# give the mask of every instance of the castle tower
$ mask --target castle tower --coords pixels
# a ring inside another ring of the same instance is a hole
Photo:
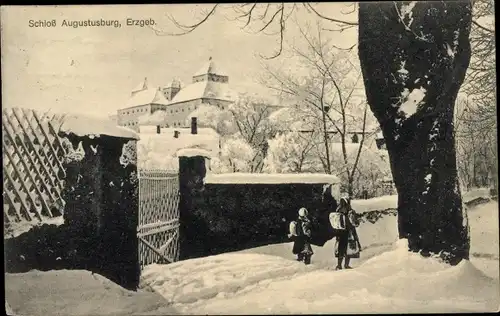
[[[175,96],[181,89],[181,84],[179,80],[174,78],[171,83],[170,86],[166,87],[165,87],[161,89],[166,99],[170,101],[171,100],[175,97]]]
[[[193,83],[204,81],[210,81],[224,83],[228,83],[228,76],[219,68],[217,66],[210,56],[208,62],[193,75]]]

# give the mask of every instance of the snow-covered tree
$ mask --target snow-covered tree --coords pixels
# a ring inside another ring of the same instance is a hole
[[[462,89],[473,102],[470,102],[471,110],[476,110],[478,115],[482,116],[483,124],[487,125],[492,124],[496,125],[496,48],[495,33],[494,0],[472,0],[473,5],[472,10],[473,17],[470,34],[471,50],[471,57],[470,64],[467,70],[466,77]]]
[[[244,140],[240,137],[231,137],[224,142],[221,149],[221,153],[219,157],[215,157],[211,163],[212,172],[216,173],[233,172],[251,172],[252,161],[255,157],[255,150]]]
[[[344,153],[341,145],[337,143],[332,145],[331,150],[332,163],[333,172],[339,176],[341,180],[342,191],[349,192],[349,184],[351,187],[351,193],[353,197],[361,197],[366,189],[369,196],[374,196],[381,191],[383,179],[391,176],[391,172],[388,157],[386,157],[386,151],[375,148],[371,148],[366,146],[361,147],[361,152],[357,163],[355,176],[349,181],[349,170],[352,170],[356,161],[357,154],[360,149],[360,143],[349,143],[344,145],[347,158],[347,164],[343,163],[344,159]]]
[[[316,147],[315,140],[316,136],[311,133],[303,133],[294,131],[279,134],[268,142],[267,156],[264,160],[264,172],[273,173],[290,173],[313,172],[318,172],[322,168],[317,155],[314,152]]]
[[[246,160],[249,164],[248,168],[243,168],[249,172],[259,172],[262,170],[263,160],[266,154],[267,146],[267,139],[275,133],[273,126],[269,123],[268,118],[272,108],[269,101],[254,95],[244,94],[239,94],[234,103],[230,104],[227,108],[223,110],[217,106],[209,105],[203,105],[199,107],[188,116],[189,120],[193,117],[197,117],[198,123],[200,127],[210,127],[215,129],[222,137],[222,147],[228,142],[228,148],[233,148],[237,139],[240,146],[244,144],[250,147],[254,156]],[[214,160],[213,165],[218,166],[225,161],[240,161],[237,151],[233,153],[237,156],[231,157],[227,156],[234,152],[229,149],[225,157],[221,157],[220,161]],[[213,170],[222,170],[223,168],[214,167]],[[237,169],[241,169],[238,165]]]
[[[496,188],[498,183],[497,158],[497,136],[496,123],[489,127],[482,118],[482,115],[472,109],[470,103],[472,98],[458,98],[456,104],[455,128],[457,149],[457,163],[458,173],[462,187],[468,190],[474,187],[491,187]],[[491,117],[486,120],[491,120]]]
[[[315,151],[323,167],[323,172],[330,174],[341,165],[345,178],[348,195],[353,196],[354,180],[358,171],[357,165],[364,145],[367,126],[374,119],[368,115],[368,106],[364,97],[359,64],[356,63],[356,58],[350,53],[339,49],[322,34],[322,26],[318,24],[316,32],[300,29],[306,49],[291,48],[299,59],[303,68],[302,74],[295,72],[284,72],[267,66],[268,78],[263,79],[270,88],[279,91],[286,100],[295,105],[288,109],[284,109],[273,115],[274,118],[281,118],[280,128],[288,130],[298,130],[314,132],[318,137],[314,142],[316,146]],[[346,146],[351,142],[351,134],[355,130],[361,134],[357,154],[353,156],[348,154]],[[342,155],[334,159],[331,154],[333,142],[339,142]],[[336,135],[337,140],[332,140],[332,132]]]
[[[472,7],[470,1],[453,1],[449,2],[363,2],[359,4],[359,55],[368,102],[382,129],[390,159],[392,172],[398,196],[399,237],[408,239],[409,249],[426,254],[437,253],[449,263],[454,264],[469,258],[469,233],[466,213],[463,209],[457,173],[454,131],[454,104],[468,67],[471,53],[469,37],[472,20]]]
[[[188,115],[188,118],[186,122],[189,126],[192,117],[197,117],[197,123],[199,127],[206,127],[213,128],[219,135],[223,136],[233,135],[236,131],[233,119],[231,113],[216,106],[210,105],[201,105],[196,109]]]

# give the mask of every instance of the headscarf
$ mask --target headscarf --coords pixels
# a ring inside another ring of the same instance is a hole
[[[308,214],[308,212],[306,208],[303,207],[299,209],[298,213],[300,217],[306,217]]]

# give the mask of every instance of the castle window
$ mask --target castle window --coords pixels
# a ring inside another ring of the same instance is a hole
[[[173,110],[170,110],[170,113],[173,113]]]
[[[182,109],[182,112],[184,112],[184,109]]]

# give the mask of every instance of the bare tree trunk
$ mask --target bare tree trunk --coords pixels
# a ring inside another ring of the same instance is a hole
[[[357,164],[358,166],[360,156],[364,142],[365,138],[366,127],[367,111],[367,106],[365,105],[364,113],[363,115],[362,132],[362,136],[359,145],[354,163],[351,172],[348,171],[349,182],[348,187],[348,191],[349,197],[353,197],[353,188],[354,176],[357,169]]]
[[[422,255],[438,254],[451,265],[469,258],[469,235],[467,216],[463,209],[457,173],[453,118],[455,100],[469,64],[471,53],[469,39],[471,23],[471,3],[467,1],[437,2],[381,2],[373,3],[363,2],[359,4],[359,54],[368,102],[372,111],[380,124],[387,145],[394,181],[398,191],[398,225],[400,238],[408,238],[409,251],[421,251]],[[424,92],[424,97],[414,113],[407,107],[410,96],[417,89]]]
[[[324,110],[323,112],[323,123],[324,137],[324,141],[326,153],[326,164],[327,170],[326,170],[328,174],[331,174],[331,167],[330,152],[328,135],[326,123],[326,118]]]
[[[325,86],[325,80],[323,77],[323,81],[320,100],[321,105],[322,119],[323,127],[324,141],[326,153],[326,160],[327,174],[331,174],[331,169],[330,152],[328,134],[326,120],[326,112],[325,106],[323,101]]]

